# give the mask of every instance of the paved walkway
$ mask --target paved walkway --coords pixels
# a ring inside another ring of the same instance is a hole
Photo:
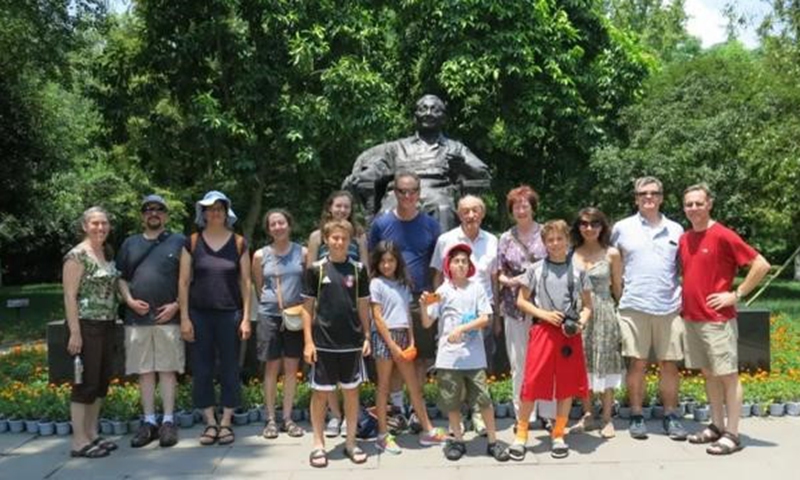
[[[237,440],[233,446],[200,447],[197,442],[201,427],[181,430],[181,441],[174,448],[162,449],[155,443],[136,451],[129,447],[130,435],[118,439],[121,448],[104,459],[73,459],[68,456],[69,442],[67,438],[33,436],[29,434],[0,433],[0,479],[140,479],[178,478],[190,480],[212,478],[248,478],[259,477],[271,480],[319,479],[422,480],[432,479],[487,480],[493,476],[502,475],[503,480],[516,478],[616,480],[667,479],[673,480],[694,479],[800,479],[800,418],[773,418],[743,419],[742,424],[744,450],[730,457],[718,458],[706,454],[703,447],[682,442],[674,442],[659,433],[644,441],[631,440],[626,430],[627,422],[617,419],[618,437],[611,440],[602,440],[595,432],[568,436],[572,451],[568,459],[554,460],[549,455],[549,444],[543,431],[533,431],[528,455],[525,461],[500,464],[485,456],[485,439],[477,439],[469,445],[468,455],[458,462],[448,462],[438,447],[418,448],[412,436],[402,436],[399,443],[408,447],[401,456],[378,455],[372,442],[362,444],[370,456],[366,465],[352,465],[342,454],[343,438],[328,443],[331,461],[328,469],[314,470],[306,463],[311,441],[309,434],[300,439],[280,438],[269,442],[259,436],[261,427],[254,425],[236,428]],[[512,435],[510,420],[500,420],[500,438],[510,442]],[[647,422],[651,432],[660,432],[660,421]],[[691,432],[700,429],[700,424],[687,420],[686,425]]]

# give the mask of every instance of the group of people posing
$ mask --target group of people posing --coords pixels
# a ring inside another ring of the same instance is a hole
[[[585,414],[569,432],[597,429],[605,439],[616,435],[611,421],[614,392],[625,380],[632,410],[629,432],[634,438],[648,438],[642,411],[646,367],[652,350],[658,360],[664,431],[671,439],[706,444],[709,454],[729,454],[741,449],[738,422],[742,393],[738,377],[736,303],[756,287],[770,267],[766,260],[732,231],[712,219],[713,194],[701,183],[685,190],[682,205],[692,228],[687,231],[661,213],[663,186],[655,177],[641,177],[633,183],[637,213],[612,225],[596,207],[582,208],[571,225],[563,220],[534,221],[540,197],[525,185],[509,191],[505,203],[515,225],[498,238],[480,227],[487,209],[479,197],[468,195],[458,200],[459,227],[441,233],[438,222],[419,210],[420,180],[414,173],[398,172],[393,181],[396,207],[374,219],[367,233],[353,218],[353,197],[346,191],[333,192],[324,205],[320,226],[304,246],[292,240],[293,217],[286,209],[271,209],[263,219],[269,243],[251,255],[246,240],[232,231],[236,218],[229,198],[213,190],[196,203],[197,232],[188,237],[167,231],[168,204],[156,194],[145,197],[141,207],[144,232],[127,238],[113,262],[105,242],[110,228],[107,212],[93,206],[81,218],[86,238],[64,257],[64,288],[70,355],[81,355],[86,371],[72,392],[73,456],[105,457],[118,446],[97,435],[97,419],[110,377],[110,348],[118,296],[127,305],[125,319],[126,374],[138,374],[145,422],[130,442],[137,448],[157,440],[165,448],[179,441],[173,417],[177,374],[185,369],[184,344],[189,350],[194,405],[204,412],[206,425],[199,440],[202,445],[229,444],[236,440],[231,417],[240,400],[240,346],[251,334],[251,288],[257,290],[257,354],[264,368],[265,438],[303,435],[305,430],[290,419],[301,359],[310,364],[312,447],[308,461],[312,467],[328,466],[325,437],[346,436],[344,453],[355,464],[368,460],[356,440],[360,384],[367,379],[364,358],[373,357],[377,376],[378,450],[396,455],[404,451],[389,428],[391,412],[403,412],[405,387],[413,412],[408,419],[423,446],[443,444],[445,458],[456,461],[466,453],[461,406],[468,406],[476,431],[487,436],[487,454],[499,461],[524,459],[530,425],[537,414],[549,424],[552,457],[567,457],[567,419],[574,397],[582,400]],[[510,365],[516,421],[511,445],[498,441],[486,370],[494,355],[495,340],[504,337]],[[678,361],[703,372],[713,419],[705,429],[689,435],[677,415],[679,378]],[[431,367],[435,367],[440,409],[448,415],[449,431],[434,427],[427,415],[421,391]],[[596,422],[591,411],[591,393],[602,399],[601,418]],[[282,419],[276,406],[278,376],[283,371]],[[155,413],[156,385],[163,403],[160,426]],[[735,274],[748,265],[746,278],[734,288]],[[220,399],[213,385],[218,376]]]

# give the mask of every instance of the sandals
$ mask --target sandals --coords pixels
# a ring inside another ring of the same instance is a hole
[[[364,464],[367,460],[367,456],[365,452],[356,445],[351,449],[346,446],[344,450],[345,456],[351,460],[355,464]]]
[[[262,432],[262,436],[267,439],[276,439],[279,435],[279,431],[277,423],[274,419],[267,420],[267,422],[265,427]]]
[[[230,426],[220,426],[217,441],[219,445],[228,445],[234,443],[235,439],[235,434]]]
[[[723,436],[723,432],[715,425],[711,423],[704,429],[698,433],[690,434],[687,438],[689,443],[696,444],[702,444],[715,443]]]
[[[110,452],[118,449],[118,445],[114,442],[106,439],[100,436],[98,436],[92,441],[92,445],[99,447]]]
[[[569,433],[582,433],[591,431],[597,429],[596,421],[595,423],[592,413],[588,412],[584,413],[578,422],[570,428]]]
[[[739,436],[725,431],[721,436],[719,440],[711,444],[706,450],[708,454],[717,456],[728,455],[739,451],[743,449]],[[724,442],[724,440],[728,440],[728,442]]]
[[[515,461],[521,461],[525,459],[526,453],[526,444],[516,440],[509,446],[508,451],[510,458]]]
[[[452,440],[448,440],[444,448],[444,452],[445,456],[448,460],[455,461],[459,460],[467,451],[465,443],[462,441]]]
[[[311,451],[309,458],[309,463],[311,467],[318,468],[324,468],[328,466],[328,460],[327,453],[323,448],[319,448]]]
[[[286,432],[289,437],[297,438],[303,436],[305,432],[302,428],[290,419],[285,421],[281,427],[281,431]]]
[[[610,439],[615,437],[616,435],[614,424],[610,421],[605,422],[600,430],[600,436],[605,439]]]
[[[219,427],[215,425],[206,426],[201,435],[199,440],[200,444],[204,446],[208,446],[212,445],[218,441],[219,435]]]
[[[105,457],[109,455],[109,451],[93,443],[89,443],[79,450],[72,450],[69,455],[74,458],[88,458],[92,459]]]
[[[551,457],[558,459],[566,458],[569,454],[569,448],[563,438],[557,438],[552,441],[551,452]]]

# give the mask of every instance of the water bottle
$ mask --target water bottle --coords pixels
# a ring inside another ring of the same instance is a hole
[[[80,355],[76,355],[74,361],[74,384],[78,385],[83,383],[83,376],[84,368],[82,360]]]

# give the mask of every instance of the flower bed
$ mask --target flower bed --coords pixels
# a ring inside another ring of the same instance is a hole
[[[0,357],[0,419],[12,419],[66,421],[69,417],[69,400],[70,388],[68,384],[55,385],[48,382],[46,367],[46,351],[43,343],[27,347],[15,347]],[[760,370],[741,373],[745,403],[757,405],[756,413],[769,410],[771,405],[779,405],[789,402],[800,402],[800,324],[780,314],[771,318],[772,371],[768,372]],[[128,383],[115,379],[111,383],[101,416],[112,420],[127,421],[138,417],[141,412],[139,389],[135,383]],[[688,371],[682,371],[680,398],[685,402],[701,405],[706,404],[706,396],[702,377]],[[511,379],[504,375],[489,378],[489,389],[495,404],[508,404],[511,399]],[[263,402],[262,383],[256,379],[243,386],[243,408],[248,409],[260,406]],[[190,378],[185,377],[177,389],[176,410],[192,411]],[[298,374],[298,390],[295,399],[296,409],[308,410],[311,391],[302,374]],[[659,404],[657,371],[654,365],[648,372],[646,401],[650,404]],[[438,396],[438,387],[432,379],[422,387],[426,403],[433,406]],[[361,387],[361,402],[368,406],[374,403],[375,387],[373,383],[367,382]],[[626,406],[626,392],[622,389],[615,395],[621,406]],[[279,382],[277,406],[280,406],[282,386]]]

